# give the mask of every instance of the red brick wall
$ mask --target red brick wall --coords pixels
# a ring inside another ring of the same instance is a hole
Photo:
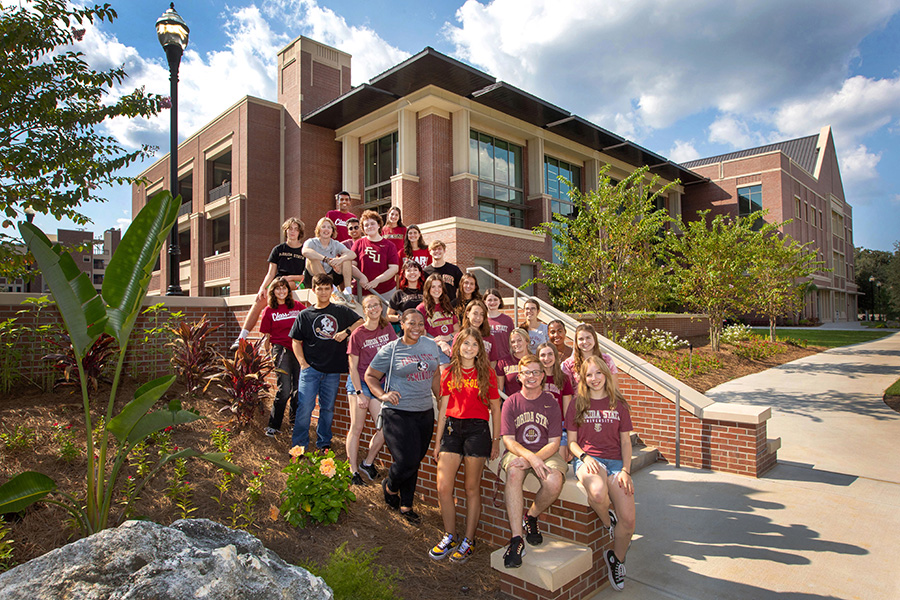
[[[418,198],[412,203],[404,196],[404,217],[406,223],[421,223],[449,216],[442,214],[450,206],[450,178],[452,174],[452,133],[450,119],[433,114],[417,119],[417,172],[420,179]],[[456,216],[469,216],[463,213],[452,213]]]
[[[652,318],[641,318],[628,321],[627,328],[636,329],[644,328],[651,329],[662,329],[683,338],[709,334],[709,318],[705,315],[659,315]],[[595,317],[590,314],[570,314],[576,320],[592,324],[598,332],[602,331]],[[617,328],[619,334],[625,333],[625,327],[621,326]]]

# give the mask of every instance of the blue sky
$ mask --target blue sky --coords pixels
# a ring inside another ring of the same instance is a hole
[[[194,0],[175,3],[192,32],[181,70],[179,129],[182,140],[246,94],[275,100],[276,50],[301,34],[351,53],[355,86],[429,45],[679,162],[817,133],[825,124],[833,127],[847,200],[853,207],[855,245],[891,251],[900,231],[900,0],[815,1],[807,0],[629,0],[510,0],[478,1],[340,0]],[[130,76],[121,93],[139,85],[158,93],[168,94],[167,67],[153,27],[169,2],[111,1],[120,18],[89,29],[80,49],[97,69],[124,64]],[[129,148],[145,142],[161,147],[158,156],[168,150],[168,113],[157,119],[113,122],[107,130]],[[110,203],[83,207],[96,232],[130,222],[130,188],[106,191]],[[39,215],[36,222],[46,230],[72,226]],[[129,170],[135,175],[153,161]]]

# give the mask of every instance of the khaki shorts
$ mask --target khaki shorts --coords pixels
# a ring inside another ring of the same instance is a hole
[[[557,470],[561,472],[565,478],[568,468],[568,464],[562,459],[558,453],[554,453],[552,456],[544,460],[545,465],[549,468]],[[501,460],[501,468],[504,470],[508,470],[508,464],[518,456],[510,452],[506,452]],[[529,468],[526,472],[526,478],[529,474],[540,480],[533,468]]]

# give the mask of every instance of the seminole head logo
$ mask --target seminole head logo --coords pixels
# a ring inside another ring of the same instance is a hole
[[[337,331],[337,322],[335,318],[330,315],[324,314],[325,315],[320,315],[314,320],[313,327],[316,337],[325,340],[332,340]]]

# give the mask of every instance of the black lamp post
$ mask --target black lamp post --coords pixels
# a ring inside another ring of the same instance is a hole
[[[32,206],[28,205],[24,210],[28,224],[33,223],[36,212]],[[31,276],[32,266],[30,260],[27,267],[28,273],[28,278],[26,284],[26,293],[31,293]]]
[[[874,321],[875,309],[875,291],[874,285],[875,279],[874,275],[869,277],[871,300],[871,313],[868,321]]]
[[[189,28],[174,8],[174,2],[170,6],[156,22],[158,38],[166,54],[170,72],[170,96],[171,100],[170,117],[170,189],[173,197],[178,197],[178,137],[177,130],[178,100],[177,91],[179,65],[189,37]],[[169,246],[169,283],[166,295],[175,296],[184,295],[180,286],[180,258],[178,226],[174,226],[171,232]]]

